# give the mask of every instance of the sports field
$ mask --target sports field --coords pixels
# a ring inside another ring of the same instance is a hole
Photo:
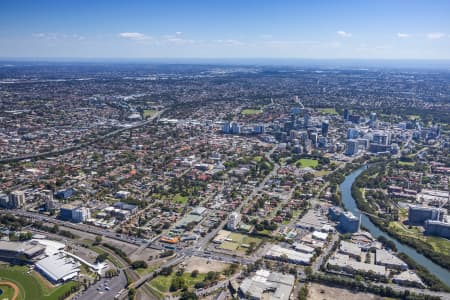
[[[16,284],[13,283],[8,281],[0,281],[0,299],[16,300],[18,298],[19,290]]]
[[[248,245],[253,242],[257,248],[261,242],[261,239],[253,237],[248,236],[243,234],[233,232],[233,233],[228,234],[230,235],[226,238],[230,240],[228,240],[223,242],[223,243],[218,247],[225,250],[236,251],[245,252],[247,249]]]
[[[53,288],[49,288],[44,285],[37,276],[32,275],[33,272],[29,273],[27,266],[14,266],[2,265],[0,268],[0,281],[4,281],[13,283],[17,286],[19,291],[17,299],[20,300],[34,300],[38,299],[49,300],[56,300],[63,295],[73,287],[74,287],[78,284],[73,281],[64,284]],[[0,283],[0,286],[3,290],[3,287]],[[4,296],[0,296],[1,300]]]
[[[300,167],[306,168],[307,167],[315,168],[318,164],[318,160],[312,159],[299,159],[296,163],[297,166]]]
[[[335,108],[318,108],[319,111],[326,114],[338,115],[338,114]]]
[[[261,114],[262,112],[262,110],[260,109],[243,109],[241,112],[242,115],[250,115]]]

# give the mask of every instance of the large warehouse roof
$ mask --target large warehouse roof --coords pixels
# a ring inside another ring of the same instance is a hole
[[[80,264],[62,253],[59,253],[54,255],[47,257],[41,260],[36,263],[36,267],[41,271],[54,282],[63,281],[69,280],[78,275],[80,268]]]

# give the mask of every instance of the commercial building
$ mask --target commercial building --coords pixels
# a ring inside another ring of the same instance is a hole
[[[328,135],[329,125],[329,121],[326,121],[322,122],[321,130],[322,136],[326,137]]]
[[[86,222],[91,217],[90,213],[90,209],[85,207],[78,207],[71,205],[67,204],[61,206],[60,211],[59,218],[63,220],[76,222],[78,223],[82,222]]]
[[[382,249],[376,249],[375,258],[375,263],[378,265],[382,265],[388,268],[404,270],[408,269],[408,265],[400,259],[391,253],[386,250]]]
[[[67,199],[71,197],[73,195],[74,191],[72,188],[66,188],[68,189],[63,189],[56,192],[55,197],[59,199]]]
[[[339,249],[339,253],[345,254],[355,258],[361,257],[361,249],[357,244],[350,242],[345,241],[341,241],[340,244]]]
[[[397,275],[394,275],[392,279],[393,282],[402,285],[418,285],[421,287],[425,287],[425,285],[417,274],[410,270],[406,270]]]
[[[390,134],[382,132],[376,132],[378,133],[374,133],[372,137],[372,143],[375,144],[384,145],[386,146],[390,144]]]
[[[330,206],[328,210],[328,214],[329,218],[333,221],[338,221],[340,218],[341,213],[343,212],[341,208],[336,206]]]
[[[353,139],[348,139],[346,143],[346,149],[345,154],[349,156],[352,156],[358,154],[359,149],[358,145],[359,145],[357,140]]]
[[[238,290],[240,298],[244,298],[250,300],[289,300],[295,283],[295,277],[290,274],[284,274],[275,272],[271,272],[267,270],[258,270],[253,277],[244,279]]]
[[[408,217],[408,223],[412,225],[424,225],[426,220],[435,220],[442,221],[444,216],[445,212],[443,209],[439,210],[438,208],[432,207],[409,206]]]
[[[72,210],[72,221],[77,223],[86,222],[91,217],[90,210],[89,208],[83,207],[78,207]]]
[[[139,208],[135,205],[129,204],[122,202],[118,202],[114,204],[114,208],[128,211],[132,214],[136,213],[138,209]]]
[[[234,231],[238,229],[239,224],[241,220],[241,215],[237,212],[232,212],[229,216],[228,218],[227,227],[230,230]]]
[[[339,229],[345,232],[353,233],[359,231],[360,220],[350,212],[348,211],[346,212],[341,213],[339,220],[340,221],[339,225]]]
[[[446,223],[441,221],[428,220],[426,221],[425,222],[425,229],[427,234],[446,238],[450,238],[450,223]]]
[[[9,198],[9,207],[12,208],[20,208],[24,206],[25,202],[25,195],[23,191],[14,191],[10,193]]]
[[[72,212],[76,207],[72,205],[68,204],[66,204],[61,206],[60,211],[59,217],[60,219],[69,221],[72,220]]]
[[[20,242],[0,241],[0,257],[7,260],[14,259],[32,259],[44,253],[46,247],[36,242]]]
[[[293,246],[296,251],[309,254],[313,254],[315,249],[315,248],[309,246],[302,243],[295,243],[297,242],[293,243]]]
[[[115,193],[115,197],[121,199],[125,199],[129,197],[130,196],[130,192],[126,191],[119,191]]]
[[[67,256],[63,253],[58,253],[47,257],[41,260],[36,263],[36,270],[38,271],[50,281],[54,283],[58,283],[67,281],[72,279],[78,276],[80,272],[80,264],[73,259]]]
[[[346,271],[356,271],[366,273],[370,272],[376,275],[384,277],[387,276],[387,272],[385,266],[371,264],[360,262],[351,258],[348,255],[336,253],[328,260],[328,265]]]
[[[347,130],[347,139],[357,139],[359,136],[359,130],[355,128],[350,128],[348,129]]]
[[[309,253],[304,253],[282,247],[277,245],[273,245],[268,251],[265,256],[265,258],[270,259],[289,262],[290,263],[301,265],[309,265],[310,261],[313,256],[313,254]]]
[[[4,193],[0,193],[0,206],[4,208],[8,208],[9,206],[9,199],[8,195]]]

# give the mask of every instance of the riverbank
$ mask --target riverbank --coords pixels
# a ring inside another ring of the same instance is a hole
[[[367,201],[364,195],[361,191],[361,188],[364,188],[364,184],[358,181],[360,178],[370,171],[366,169],[357,177],[352,185],[351,192],[352,190],[352,196],[355,200],[359,210],[367,214],[367,215],[371,221],[385,232],[405,244],[413,248],[418,252],[424,255],[440,266],[450,270],[450,255],[435,251],[433,247],[420,239],[404,236],[395,231],[390,225],[393,219],[384,219],[381,217],[376,217],[378,214]]]
[[[382,227],[379,227],[371,221],[369,217],[365,214],[361,214],[357,206],[356,200],[353,198],[351,190],[356,179],[367,167],[366,165],[354,171],[345,177],[345,181],[340,184],[340,190],[344,207],[358,217],[361,215],[361,225],[364,227],[376,238],[383,236],[394,243],[399,252],[403,252],[414,261],[438,279],[445,285],[450,286],[450,274],[449,270],[445,269],[406,244],[401,242],[382,230]]]

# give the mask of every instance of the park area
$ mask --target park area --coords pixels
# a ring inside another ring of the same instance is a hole
[[[161,275],[156,277],[150,281],[150,287],[157,290],[159,293],[164,294],[169,292],[172,281],[177,276],[175,272],[172,272],[172,274],[168,276],[161,276]],[[206,274],[202,273],[199,273],[196,277],[192,277],[190,273],[184,273],[184,274],[180,276],[184,282],[188,287],[192,287],[197,283],[202,282],[206,279]]]
[[[262,110],[260,109],[243,109],[241,112],[242,115],[250,115],[261,114],[262,112]]]
[[[232,251],[236,251],[240,252],[245,253],[249,247],[253,244],[254,249],[260,245],[261,241],[261,239],[255,237],[251,237],[243,234],[232,232],[234,233],[230,233],[223,243],[219,246],[220,249]]]
[[[303,159],[299,159],[296,163],[297,168],[298,167],[304,168],[311,167],[309,168],[314,168],[318,166],[318,160],[314,159],[309,159],[301,158]]]
[[[148,110],[144,110],[143,113],[144,118],[148,118],[151,117],[157,113],[157,111],[155,110],[151,110],[152,109]]]
[[[318,108],[318,112],[319,111],[325,114],[338,115],[338,114],[336,110],[337,109],[330,107],[332,108]]]
[[[444,255],[448,255],[450,252],[450,240],[443,238],[431,236],[424,235],[422,231],[418,227],[412,226],[407,226],[400,222],[389,222],[389,229],[395,232],[395,233],[408,239],[414,239],[422,241],[431,246],[434,251],[440,254]]]
[[[72,281],[56,287],[53,286],[43,278],[33,271],[30,272],[28,266],[16,266],[2,265],[0,268],[0,288],[4,293],[0,295],[0,299],[34,300],[39,299],[49,300],[58,299],[62,296],[67,295],[71,290],[77,286],[77,283]],[[18,292],[17,298],[13,298],[14,292],[14,285],[17,286]]]

